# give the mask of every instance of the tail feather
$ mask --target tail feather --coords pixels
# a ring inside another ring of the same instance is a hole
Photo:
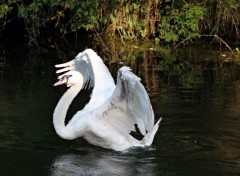
[[[145,146],[150,146],[152,143],[155,135],[158,130],[160,122],[161,122],[162,118],[163,117],[161,117],[154,126],[152,130],[147,133],[142,140],[142,142],[143,142]]]

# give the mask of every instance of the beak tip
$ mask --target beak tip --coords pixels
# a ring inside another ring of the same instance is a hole
[[[52,85],[55,87],[62,84],[60,81],[60,80],[55,83]]]
[[[58,80],[53,86],[57,86],[65,84],[69,81],[68,80],[69,77],[65,75],[61,76],[60,77],[59,75]]]

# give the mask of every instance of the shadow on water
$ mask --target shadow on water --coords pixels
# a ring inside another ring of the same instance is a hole
[[[213,176],[234,176],[240,174],[240,138],[240,124],[239,120],[240,114],[240,72],[238,63],[223,58],[220,52],[213,51],[207,47],[190,48],[173,52],[167,48],[162,48],[150,43],[143,45],[135,43],[121,47],[119,41],[108,45],[101,50],[99,46],[92,46],[104,60],[115,78],[117,70],[123,65],[129,65],[142,80],[150,96],[157,120],[161,115],[163,119],[152,148],[134,149],[124,153],[120,153],[99,148],[88,144],[82,139],[71,141],[62,140],[55,134],[52,124],[52,116],[53,110],[58,100],[66,89],[62,87],[56,88],[52,86],[56,79],[54,64],[69,60],[75,56],[78,52],[84,49],[79,47],[74,50],[64,54],[47,49],[39,51],[15,47],[14,51],[4,46],[0,50],[0,156],[0,175],[49,175],[53,176],[58,175],[133,175],[196,176],[200,175]],[[68,119],[89,100],[90,91],[82,91],[71,107],[68,114]]]

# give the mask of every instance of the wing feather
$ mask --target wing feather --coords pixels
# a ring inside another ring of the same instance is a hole
[[[135,131],[135,123],[142,134],[145,135],[146,131],[150,131],[153,127],[154,123],[154,115],[149,97],[144,87],[140,81],[142,80],[130,71],[132,70],[128,67],[122,67],[118,72],[117,83],[116,87],[112,77],[108,69],[105,65],[100,57],[91,49],[87,49],[76,56],[74,60],[68,62],[63,64],[56,65],[57,68],[61,68],[56,73],[60,73],[72,70],[78,71],[83,75],[85,88],[93,87],[92,95],[89,103],[85,106],[84,110],[93,110],[98,113],[99,118],[102,118],[120,132],[124,134],[128,134],[132,131]]]
[[[150,100],[148,95],[144,87],[140,81],[141,79],[131,72],[130,68],[125,66],[120,69],[118,73],[117,84],[115,90],[113,94],[110,98],[102,107],[102,113],[107,122],[124,133],[128,133],[131,131],[135,131],[135,123],[142,134],[145,135],[146,131],[150,131],[153,127],[154,123],[154,115]]]
[[[86,49],[85,51],[81,52],[72,60],[66,63],[56,65],[57,68],[61,68],[56,73],[60,73],[72,70],[78,71],[83,75],[84,81],[83,87],[88,89],[93,86],[93,89],[91,97],[88,108],[95,108],[100,105],[104,103],[112,94],[115,88],[115,84],[113,79],[108,69],[101,58],[91,49]]]

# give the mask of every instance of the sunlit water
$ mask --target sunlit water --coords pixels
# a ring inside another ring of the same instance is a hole
[[[216,69],[206,68],[198,69],[196,74],[190,65],[192,61],[182,66],[185,70],[177,70],[176,73],[172,73],[178,63],[174,61],[168,63],[169,57],[164,61],[163,55],[155,53],[145,58],[146,53],[131,65],[133,69],[142,79],[149,92],[157,120],[161,115],[163,119],[152,146],[144,149],[136,148],[120,153],[90,145],[82,139],[67,141],[60,139],[55,133],[52,123],[52,113],[57,102],[66,88],[56,88],[52,86],[56,78],[53,67],[56,61],[51,58],[59,58],[58,54],[47,53],[31,60],[31,56],[21,55],[18,60],[19,55],[8,55],[1,59],[0,82],[0,176],[7,176],[18,175],[31,176],[43,175],[56,176],[109,175],[130,176],[134,175],[151,176],[157,175],[170,176],[227,176],[240,175],[240,72],[238,68],[228,66]],[[79,101],[71,107],[68,117],[75,112],[78,106],[84,106],[80,102],[82,97],[83,102],[87,102],[89,93],[85,91],[79,95]],[[113,73],[119,66],[109,64]],[[163,67],[170,67],[164,71]]]

